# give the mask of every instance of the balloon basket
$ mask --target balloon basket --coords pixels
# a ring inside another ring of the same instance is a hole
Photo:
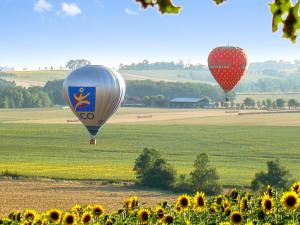
[[[95,138],[91,138],[90,141],[91,146],[92,145],[96,145],[96,139]]]

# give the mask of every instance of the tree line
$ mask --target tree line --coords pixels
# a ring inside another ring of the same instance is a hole
[[[22,87],[17,87],[14,82],[9,82],[1,80],[0,81],[0,108],[36,108],[47,107],[51,106],[53,102],[52,101],[49,95],[43,88],[37,87],[32,87],[27,89]]]
[[[138,63],[133,63],[129,65],[121,64],[119,65],[119,69],[120,71],[125,70],[198,70],[200,71],[207,70],[207,69],[204,65],[200,64],[192,65],[194,64],[183,64],[185,63],[181,60],[180,59],[178,63],[172,61],[170,62],[157,62],[151,63],[147,60],[143,60],[142,62]]]
[[[146,147],[136,160],[133,169],[136,175],[136,184],[142,186],[153,188],[157,188],[175,191],[175,192],[194,193],[198,191],[203,192],[209,195],[215,195],[224,192],[219,180],[220,178],[216,169],[210,162],[209,157],[206,153],[201,153],[196,156],[193,166],[193,170],[188,174],[182,174],[178,176],[176,169],[161,156],[160,152],[155,149],[148,148]],[[287,189],[293,181],[289,171],[281,165],[279,159],[267,162],[267,171],[263,171],[257,172],[254,176],[254,178],[249,185],[253,191],[264,190],[269,185],[276,188],[282,188]]]
[[[218,101],[224,99],[224,95],[220,88],[209,84],[191,83],[184,83],[166,82],[162,81],[156,82],[149,80],[143,81],[127,81],[126,101],[131,101],[143,103],[149,101],[155,102],[155,104],[150,103],[145,105],[151,106],[164,107],[164,103],[169,99],[179,97],[203,97],[205,96],[214,101]],[[32,87],[28,88],[18,87],[12,82],[1,80],[0,85],[0,108],[32,108],[47,107],[55,105],[64,105],[66,104],[63,93],[63,80],[48,81],[44,87]]]
[[[259,101],[255,101],[253,98],[247,97],[243,100],[243,106],[240,107],[256,108],[271,109],[285,108],[286,106],[290,109],[294,109],[300,107],[300,102],[296,99],[292,98],[286,101],[285,99],[279,98],[273,101],[271,99],[267,99]]]

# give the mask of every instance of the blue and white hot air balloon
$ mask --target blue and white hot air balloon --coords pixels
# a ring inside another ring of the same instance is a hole
[[[96,140],[95,138],[99,130],[112,114],[118,110],[125,96],[125,82],[119,73],[103,66],[92,65],[88,65],[72,71],[65,80],[63,85],[65,98],[68,104],[73,112],[88,130],[91,136],[90,144],[95,144]]]

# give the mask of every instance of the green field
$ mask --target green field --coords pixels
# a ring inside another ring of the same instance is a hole
[[[109,124],[104,127],[95,147],[88,144],[88,136],[86,130],[80,125],[18,124],[8,124],[0,123],[0,170],[7,170],[30,176],[38,176],[56,178],[79,179],[100,179],[123,180],[134,180],[134,174],[132,170],[135,159],[145,146],[158,149],[180,173],[189,173],[192,168],[193,161],[198,153],[205,152],[209,154],[213,165],[217,167],[222,183],[226,185],[248,185],[256,172],[266,168],[266,161],[276,158],[280,158],[283,164],[290,169],[295,179],[300,177],[300,147],[300,127],[253,126],[239,125],[232,126],[186,125],[158,125],[136,124]]]

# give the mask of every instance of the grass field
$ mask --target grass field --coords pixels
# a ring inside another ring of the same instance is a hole
[[[134,180],[134,175],[132,168],[135,159],[145,146],[158,149],[180,173],[187,173],[191,171],[194,158],[198,153],[205,152],[209,154],[213,165],[217,167],[223,184],[228,185],[248,185],[254,176],[255,172],[266,168],[266,161],[276,158],[280,158],[282,163],[290,169],[295,179],[300,177],[300,147],[300,126],[294,126],[293,121],[300,121],[300,114],[276,115],[252,115],[248,116],[226,115],[207,116],[207,112],[199,112],[199,116],[195,118],[195,112],[184,110],[171,111],[174,115],[184,113],[185,118],[166,120],[163,122],[159,120],[148,121],[124,122],[112,122],[118,121],[118,117],[143,114],[169,115],[170,110],[152,109],[123,109],[102,130],[96,146],[89,146],[88,141],[88,135],[85,129],[79,124],[49,124],[45,123],[27,124],[16,121],[7,123],[6,117],[11,117],[22,121],[37,116],[40,121],[49,119],[49,115],[65,118],[65,113],[70,115],[68,110],[60,111],[61,114],[49,110],[44,110],[44,114],[37,110],[20,110],[12,111],[6,110],[0,111],[0,170],[8,169],[9,171],[31,176],[38,176],[55,178],[86,179]],[[270,121],[265,126],[253,122],[258,121]],[[280,126],[272,126],[272,121],[277,123],[281,122]]]

